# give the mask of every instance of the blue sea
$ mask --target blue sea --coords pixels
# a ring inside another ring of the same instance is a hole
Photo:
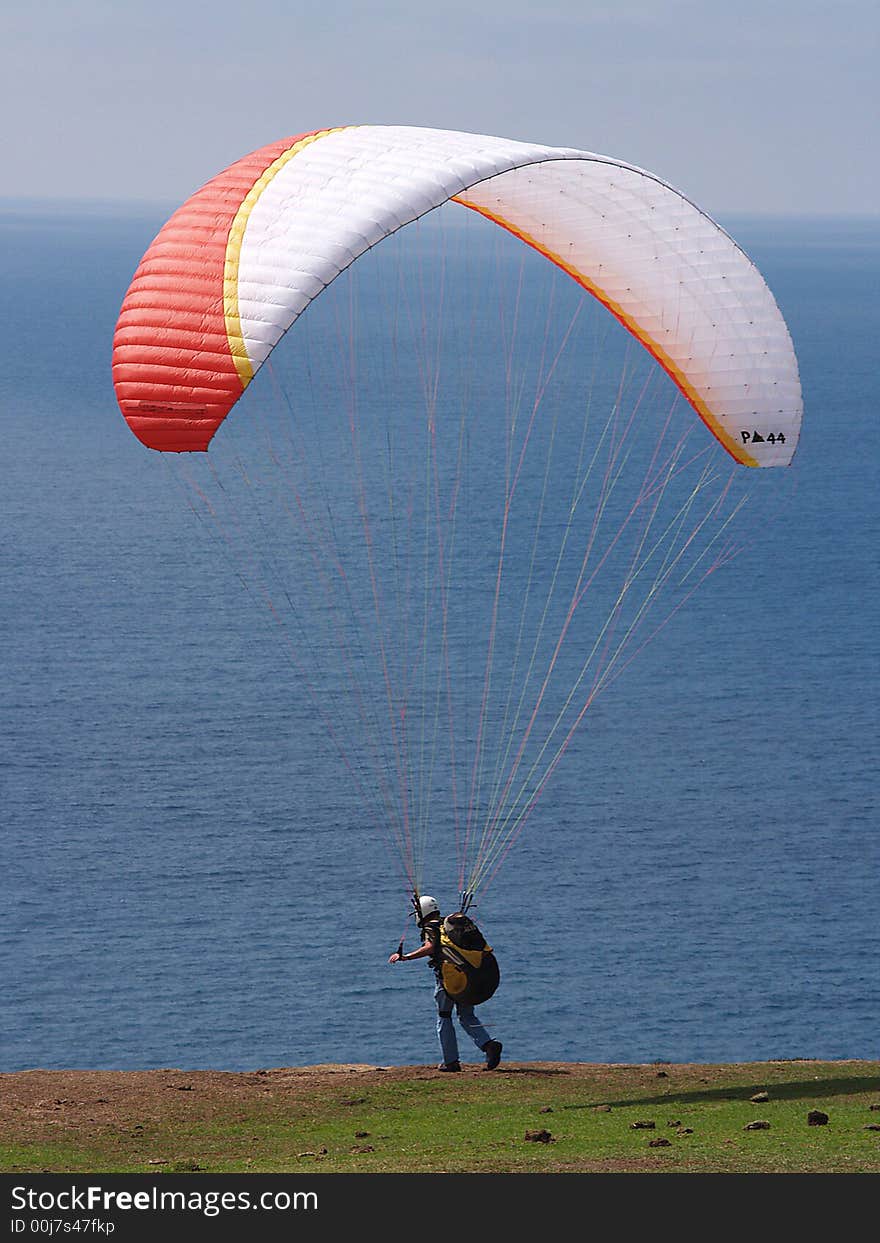
[[[135,266],[169,208],[8,202],[0,206],[3,317],[8,342],[1,379],[4,435],[0,628],[3,655],[0,1069],[202,1067],[230,1069],[350,1062],[385,1065],[436,1061],[431,972],[422,964],[387,966],[408,921],[398,861],[361,788],[315,707],[346,697],[341,683],[286,659],[296,628],[283,639],[197,513],[202,481],[138,444],[117,409],[109,368],[114,322]],[[480,1013],[511,1059],[628,1062],[880,1057],[880,851],[877,810],[878,457],[876,343],[880,334],[880,227],[868,221],[722,219],[762,270],[792,331],[806,397],[803,435],[781,506],[732,563],[711,576],[596,702],[474,911],[502,963],[502,988]],[[443,763],[431,770],[432,817],[421,883],[448,908],[457,898]],[[298,340],[315,357],[298,368],[293,330],[284,392],[296,405],[304,371],[328,372],[317,312]],[[333,630],[318,596],[294,591],[298,625],[319,638]],[[389,312],[366,269],[359,295],[372,333],[383,336]],[[458,312],[446,291],[442,314],[460,317],[452,339],[481,338],[471,299]],[[497,413],[478,358],[473,400],[490,426]],[[510,556],[504,580],[522,595],[531,559]],[[298,565],[302,547],[273,540],[269,556]],[[427,229],[427,284],[437,295],[436,241]],[[517,327],[537,357],[548,305],[534,327]],[[474,613],[490,611],[485,572],[474,587]],[[362,363],[358,381],[375,393],[385,374]],[[312,386],[310,419],[321,418],[321,383]],[[580,380],[576,351],[558,383]],[[459,668],[456,673],[481,695],[481,675]],[[344,297],[326,303],[344,330]],[[354,606],[369,614],[367,589]]]

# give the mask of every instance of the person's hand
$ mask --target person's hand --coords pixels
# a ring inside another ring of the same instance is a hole
[[[389,964],[392,964],[402,960],[402,956],[397,952],[393,952],[390,956],[388,960]]]

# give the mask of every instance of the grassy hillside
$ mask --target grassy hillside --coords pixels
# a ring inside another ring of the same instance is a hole
[[[460,1075],[441,1075],[426,1067],[393,1068],[328,1066],[237,1073],[167,1070],[141,1072],[28,1071],[0,1076],[0,1169],[9,1172],[351,1172],[463,1171],[484,1172],[682,1171],[781,1172],[880,1172],[880,1062],[785,1061],[742,1065],[597,1065],[560,1063],[506,1064],[491,1074],[470,1066]],[[828,1116],[825,1125],[809,1125],[811,1110]],[[770,1125],[747,1130],[754,1121]]]

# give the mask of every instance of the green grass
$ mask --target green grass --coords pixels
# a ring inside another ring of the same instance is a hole
[[[662,1066],[513,1065],[489,1075],[472,1068],[460,1076],[442,1076],[422,1068],[318,1072],[276,1071],[236,1075],[213,1072],[155,1072],[131,1078],[139,1090],[126,1093],[126,1075],[86,1076],[80,1089],[68,1074],[62,1098],[34,1099],[34,1091],[52,1093],[52,1071],[1,1076],[5,1104],[0,1132],[0,1169],[5,1171],[172,1172],[196,1169],[213,1172],[554,1172],[604,1170],[770,1172],[880,1172],[880,1132],[865,1129],[880,1122],[880,1065],[866,1062],[775,1062],[732,1066]],[[808,1126],[807,1113],[816,1108],[829,1115],[827,1126]],[[526,1131],[550,1130],[552,1143],[526,1142]],[[746,1125],[757,1118],[770,1122],[770,1130],[746,1131]],[[748,1098],[765,1089],[770,1101],[754,1105]],[[632,1128],[635,1121],[654,1121],[654,1130]],[[669,1140],[669,1146],[650,1147],[654,1139]]]

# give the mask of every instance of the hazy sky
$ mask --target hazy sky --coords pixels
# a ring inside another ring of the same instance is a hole
[[[880,8],[876,0],[514,0],[386,0],[382,3],[322,0],[23,0],[4,9],[1,61],[6,150],[0,173],[0,195],[179,200],[239,155],[289,133],[351,122],[424,124],[581,147],[614,155],[656,171],[713,212],[877,213],[878,207],[877,139]]]

